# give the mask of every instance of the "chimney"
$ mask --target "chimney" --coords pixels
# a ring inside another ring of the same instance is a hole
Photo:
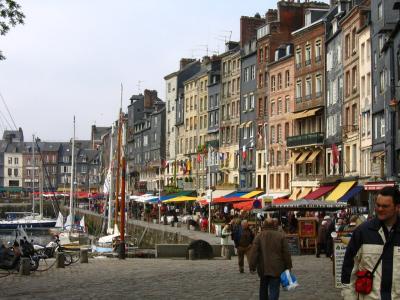
[[[144,108],[146,109],[150,109],[153,107],[155,100],[156,102],[157,96],[157,91],[155,90],[149,90],[145,89],[144,92]]]
[[[181,58],[180,63],[180,70],[181,70],[187,65],[195,61],[195,59],[189,58]]]
[[[242,16],[240,20],[240,46],[242,47],[252,39],[256,37],[257,29],[258,28],[265,24],[265,19],[263,18],[256,18],[252,17]]]
[[[269,9],[266,14],[266,20],[267,24],[278,20],[278,11],[275,9]]]
[[[229,41],[224,45],[226,45],[225,50],[226,52],[234,49],[239,46],[239,43],[234,41]]]

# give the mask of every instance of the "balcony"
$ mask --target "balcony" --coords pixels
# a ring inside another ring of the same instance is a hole
[[[301,103],[302,101],[302,97],[296,97],[295,100],[296,103]]]
[[[291,136],[287,138],[287,147],[295,147],[308,145],[319,144],[323,144],[324,140],[324,133],[320,132],[316,132],[318,133],[312,133],[301,135],[295,136]]]
[[[218,148],[219,148],[219,140],[214,140],[210,141],[207,141],[206,144],[207,149],[209,148],[207,147],[211,147],[210,146],[215,149]]]
[[[305,59],[305,66],[311,65],[311,59],[307,59],[306,61]]]

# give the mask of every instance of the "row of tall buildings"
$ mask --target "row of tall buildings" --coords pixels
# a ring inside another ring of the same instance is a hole
[[[210,186],[220,189],[265,190],[272,197],[288,194],[295,200],[324,185],[344,181],[356,181],[360,184],[371,182],[397,182],[399,178],[400,129],[399,114],[400,84],[400,1],[338,0],[328,4],[320,2],[278,1],[276,9],[270,9],[262,16],[240,17],[240,41],[227,41],[224,53],[199,60],[183,58],[179,63],[179,69],[165,76],[165,102],[160,99],[156,91],[148,90],[131,97],[125,118],[124,140],[128,172],[129,193],[164,190],[167,186],[203,192]],[[116,145],[116,131],[109,127],[92,128],[92,140],[79,151],[78,157],[95,163],[98,188],[102,185],[110,163],[110,142],[112,137]],[[69,152],[68,143],[57,143],[58,154],[56,161],[69,164],[63,154]],[[64,174],[60,164],[54,184],[61,188]],[[84,182],[87,186],[96,179],[90,179],[90,163]],[[7,157],[4,156],[4,179],[7,174]],[[28,166],[29,152],[27,149],[26,160]]]
[[[165,184],[183,186],[189,183],[198,190],[204,190],[209,185],[217,187],[236,187],[242,190],[262,189],[273,195],[290,194],[294,200],[322,185],[345,180],[356,180],[361,184],[371,181],[398,181],[400,138],[399,107],[400,85],[400,52],[399,17],[400,1],[343,1],[329,3],[283,1],[277,2],[277,9],[269,9],[264,16],[240,17],[240,42],[227,42],[224,54],[197,60],[181,59],[179,70],[164,77],[166,86],[166,167],[162,179]]]

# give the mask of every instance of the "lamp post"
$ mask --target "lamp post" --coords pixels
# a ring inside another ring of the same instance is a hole
[[[390,117],[391,125],[390,123],[391,129],[390,127],[391,136],[391,140],[390,144],[391,144],[390,150],[391,150],[390,156],[391,160],[391,172],[390,176],[394,179],[397,177],[396,170],[396,117],[397,109],[399,102],[396,98],[392,98],[389,103],[390,113],[391,119]]]

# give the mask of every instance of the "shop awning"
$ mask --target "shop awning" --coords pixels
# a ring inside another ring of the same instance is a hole
[[[318,150],[314,150],[310,156],[308,158],[306,162],[307,163],[313,163],[313,162],[321,151],[319,148]]]
[[[247,122],[243,122],[245,123],[241,123],[239,127],[240,128],[246,127]]]
[[[292,193],[289,198],[291,200],[297,200],[298,198],[299,193],[301,192],[301,188],[295,187]]]
[[[292,119],[298,119],[303,117],[303,115],[308,111],[306,110],[304,111],[303,111],[295,113],[292,114]]]
[[[385,187],[393,187],[395,186],[395,182],[393,181],[383,181],[381,182],[368,182],[364,185],[364,189],[368,191],[377,191]]]
[[[273,200],[272,203],[273,204],[282,204],[287,203],[292,201],[294,201],[287,198],[277,198]]]
[[[304,197],[304,199],[309,200],[315,200],[319,199],[324,195],[333,190],[336,186],[324,186],[320,187],[316,190],[310,193]]]
[[[246,127],[248,127],[254,122],[250,121],[246,123]]]
[[[226,198],[235,197],[239,197],[244,195],[245,194],[247,193],[245,192],[240,192],[236,191],[234,192],[233,192],[224,196]]]
[[[288,193],[267,193],[269,194],[264,194],[257,196],[257,199],[263,200],[269,202],[270,202],[275,199],[280,198],[284,198],[288,196]]]
[[[195,201],[199,199],[196,197],[184,196],[180,196],[178,197],[172,198],[168,200],[163,201],[163,203],[170,203],[175,202],[173,203],[182,202]]]
[[[223,197],[227,195],[231,194],[235,192],[234,190],[216,190],[212,192],[212,196],[215,198],[219,197]]]
[[[341,182],[332,192],[326,199],[326,201],[337,201],[342,197],[353,187],[356,182],[357,181],[350,181],[346,182]]]
[[[223,197],[218,197],[220,198],[213,198],[212,203],[218,204],[219,203],[231,203],[245,201],[251,201],[255,200],[250,198],[236,197],[231,197],[227,198]]]
[[[320,108],[316,108],[308,110],[303,113],[302,118],[313,116],[320,110],[322,109],[321,106]]]
[[[250,192],[241,196],[243,198],[253,198],[263,193],[263,191],[257,190]]]
[[[261,208],[261,204],[259,200],[255,200],[253,201],[247,201],[235,203],[233,205],[234,208],[237,209],[245,211],[249,211],[253,209],[254,208]]]
[[[357,195],[363,190],[363,186],[356,186],[352,188],[344,195],[344,196],[339,199],[339,202],[347,202],[353,197]]]
[[[300,157],[296,162],[296,164],[300,164],[304,162],[307,157],[310,153],[310,151],[304,151]]]
[[[293,152],[292,155],[288,161],[289,164],[293,164],[296,160],[301,154],[301,152]]]
[[[307,187],[305,188],[304,188],[302,192],[300,194],[297,199],[304,199],[304,197],[310,193],[312,189],[312,188]]]

